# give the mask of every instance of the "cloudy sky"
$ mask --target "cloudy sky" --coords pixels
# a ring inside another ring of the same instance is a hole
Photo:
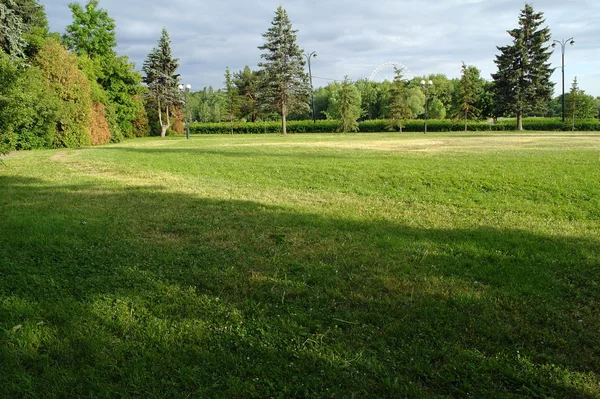
[[[298,34],[299,45],[308,52],[315,51],[319,56],[311,62],[315,86],[326,85],[330,79],[342,79],[346,74],[352,79],[367,78],[381,63],[396,62],[406,65],[414,75],[442,73],[451,78],[460,76],[461,61],[478,67],[487,80],[495,70],[496,46],[510,44],[510,38],[506,31],[516,27],[519,13],[524,6],[524,1],[504,0],[447,0],[427,1],[385,0],[255,0],[251,1],[231,0],[209,1],[187,0],[100,0],[100,4],[117,23],[118,54],[129,56],[140,69],[146,56],[156,44],[162,28],[166,27],[171,36],[174,55],[180,58],[182,81],[193,85],[193,90],[207,86],[222,87],[226,65],[234,72],[248,65],[255,70],[261,54],[257,47],[264,42],[262,35],[269,27],[277,7],[281,4],[287,11]],[[543,12],[555,40],[575,38],[575,46],[567,46],[565,58],[565,83],[567,92],[576,75],[581,89],[595,96],[600,96],[600,2],[577,0],[538,0],[531,2],[535,10]],[[39,0],[45,5],[51,29],[62,33],[72,19],[68,4],[75,0]],[[557,83],[554,94],[560,94],[560,73],[561,57],[559,45],[550,60],[557,69],[552,78]],[[79,0],[83,5],[88,0]]]

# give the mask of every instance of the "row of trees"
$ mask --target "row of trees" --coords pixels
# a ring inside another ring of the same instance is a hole
[[[379,83],[366,80],[335,82],[314,90],[314,105],[317,118],[339,120],[346,116],[359,120],[390,119],[392,124],[401,129],[401,120],[424,118],[426,109],[429,118],[495,119],[504,116],[515,116],[521,129],[523,116],[556,116],[560,114],[557,105],[562,103],[562,96],[552,98],[553,86],[550,77],[553,71],[548,61],[552,52],[547,45],[550,39],[550,29],[542,26],[544,22],[543,13],[536,13],[528,3],[520,14],[518,28],[507,31],[513,39],[512,44],[497,48],[500,52],[495,61],[499,71],[492,75],[493,81],[485,80],[477,68],[463,63],[460,78],[450,79],[441,74],[417,77],[409,81],[403,80],[402,71],[396,71],[395,80]],[[285,10],[279,7],[270,29],[263,35],[267,42],[259,49],[266,50],[258,70],[253,71],[248,66],[232,75],[227,67],[224,90],[205,89],[194,94],[190,107],[193,120],[204,122],[214,122],[237,119],[246,121],[269,120],[281,115],[283,131],[288,113],[293,119],[310,119],[302,50],[295,44],[296,36]],[[577,118],[599,117],[600,99],[587,95],[581,89],[575,88],[565,98],[569,114]],[[432,82],[426,91],[421,88],[421,81]],[[356,125],[339,122],[342,130]]]
[[[148,134],[148,123],[142,97],[145,91],[141,77],[127,57],[118,55],[114,50],[116,46],[115,25],[105,10],[98,8],[98,0],[92,0],[85,6],[75,3],[69,4],[74,19],[63,36],[50,32],[43,6],[35,0],[4,0],[0,6],[0,152],[4,153],[16,149],[26,149],[50,147],[73,147],[119,141],[126,137],[142,136]]]

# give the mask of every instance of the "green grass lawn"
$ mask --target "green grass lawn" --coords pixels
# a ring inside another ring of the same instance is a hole
[[[138,140],[96,148],[15,153],[0,161],[0,398],[33,397],[360,398],[517,398],[600,398],[600,134],[421,134],[213,136]]]

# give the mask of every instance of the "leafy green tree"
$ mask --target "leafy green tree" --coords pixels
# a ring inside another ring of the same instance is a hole
[[[174,107],[180,104],[180,94],[178,90],[179,74],[176,73],[179,66],[179,59],[173,58],[171,48],[171,41],[166,28],[163,28],[157,47],[153,48],[144,63],[143,68],[144,75],[143,82],[148,86],[148,92],[147,96],[150,106],[153,106],[157,114],[160,127],[160,136],[165,138],[167,130],[171,127],[171,115]],[[166,115],[163,120],[163,113]]]
[[[572,120],[572,128],[574,129],[575,120],[596,118],[598,115],[598,111],[596,107],[596,101],[593,96],[585,94],[585,91],[579,88],[577,78],[576,76],[572,83],[571,91],[565,94],[565,105],[566,111]],[[561,106],[561,96],[557,96],[556,101],[559,105],[558,109],[557,116],[562,113],[560,106]]]
[[[425,95],[421,89],[417,87],[408,87],[406,94],[407,98],[406,102],[408,106],[413,112],[413,118],[424,114],[424,110],[425,100],[426,100]]]
[[[355,132],[359,130],[357,119],[359,118],[362,112],[361,107],[361,101],[360,94],[357,88],[349,81],[348,76],[345,76],[339,91],[339,120],[338,131],[345,133],[350,131]]]
[[[101,88],[106,91],[106,95],[96,96],[95,101],[104,105],[111,129],[112,135],[112,141],[118,141],[123,137],[133,137],[144,133],[148,128],[143,126],[145,120],[143,104],[141,100],[144,89],[141,83],[141,74],[135,70],[135,65],[125,56],[119,57],[114,49],[116,45],[115,28],[114,20],[110,18],[107,11],[99,8],[99,2],[95,0],[90,0],[84,8],[78,3],[69,4],[73,17],[73,23],[66,28],[67,32],[63,37],[63,41],[69,49],[79,54],[81,59],[89,58],[91,62],[81,61],[87,65],[85,69],[88,79],[97,81]]]
[[[248,65],[242,70],[233,74],[233,81],[238,91],[240,98],[239,103],[240,101],[239,111],[242,116],[249,118],[252,122],[256,122],[258,116],[257,97],[258,83],[260,79],[259,73],[256,71],[252,71]]]
[[[225,90],[224,92],[227,103],[227,111],[231,129],[231,134],[233,134],[233,122],[236,112],[238,108],[239,100],[239,93],[237,88],[234,83],[229,67],[226,67],[224,85],[225,83]]]
[[[480,111],[476,106],[477,101],[483,89],[481,83],[480,72],[475,66],[468,66],[463,62],[462,64],[461,75],[458,94],[460,103],[460,111],[463,113],[465,122],[465,131],[468,131],[468,118],[475,118],[479,115]]]
[[[542,13],[536,13],[530,4],[526,4],[519,17],[519,27],[507,32],[514,39],[511,45],[497,47],[500,52],[495,61],[499,70],[494,75],[496,104],[500,114],[512,114],[516,116],[518,130],[522,130],[522,119],[525,114],[544,110],[553,93],[553,84],[550,79],[553,70],[548,62],[551,52],[546,44],[550,39],[550,28],[540,28],[545,21]]]
[[[303,51],[296,43],[296,36],[297,30],[293,30],[291,22],[285,9],[279,6],[269,29],[263,36],[267,42],[257,48],[266,52],[260,55],[264,61],[258,64],[263,74],[260,91],[261,102],[275,109],[281,114],[282,122],[282,136],[287,134],[286,122],[288,113],[295,111],[306,111],[308,107],[308,101],[310,94],[310,86],[307,75],[304,70],[305,66]]]
[[[402,121],[413,117],[413,113],[407,102],[407,83],[403,76],[403,70],[395,68],[395,75],[390,92],[390,105],[389,109],[390,127],[392,129],[398,128],[401,133],[403,126]]]
[[[78,3],[73,3],[69,4],[73,17],[73,23],[66,28],[66,34],[63,35],[63,41],[66,45],[68,49],[75,52],[79,55],[86,55],[93,59],[100,57],[114,56],[114,49],[116,46],[115,24],[113,19],[109,17],[106,10],[98,8],[99,4],[99,0],[91,0],[83,7]]]

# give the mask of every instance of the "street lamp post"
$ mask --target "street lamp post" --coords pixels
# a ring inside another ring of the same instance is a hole
[[[424,134],[427,134],[427,127],[428,111],[429,91],[433,84],[432,80],[430,80],[426,81],[422,79],[420,83],[425,95],[425,103],[424,124]]]
[[[186,139],[189,140],[190,138],[189,123],[188,102],[188,94],[191,90],[191,86],[192,85],[188,84],[184,87],[185,86],[181,84],[178,86],[179,90],[184,92],[184,104],[185,110],[184,121],[186,129]]]
[[[316,52],[314,51],[310,53],[305,53],[304,56],[306,57],[308,64],[311,89],[311,107],[312,111],[313,123],[316,123],[315,109],[314,104],[314,94],[312,77],[311,64],[311,58],[316,58],[317,56]]]
[[[565,47],[568,42],[571,46],[575,44],[572,36],[571,38],[564,40],[558,41],[560,40],[554,40],[552,46],[554,49],[557,43],[561,45],[562,67],[562,122],[565,123],[565,68],[564,64],[565,58]]]

